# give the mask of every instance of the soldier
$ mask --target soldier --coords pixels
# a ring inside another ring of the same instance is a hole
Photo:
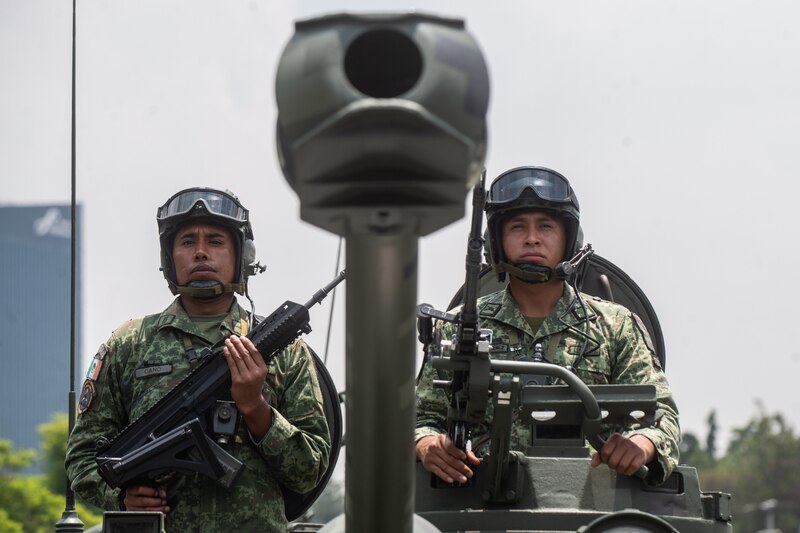
[[[489,250],[493,268],[501,282],[509,274],[509,283],[505,289],[480,298],[477,306],[482,327],[493,330],[491,358],[532,361],[537,351],[546,361],[572,369],[586,384],[654,384],[657,391],[657,413],[654,425],[619,428],[592,457],[592,467],[604,463],[621,474],[634,474],[643,464],[649,468],[647,483],[660,484],[668,477],[678,460],[680,434],[677,408],[649,336],[640,319],[626,308],[576,291],[564,280],[562,261],[570,260],[580,248],[579,203],[566,178],[557,172],[542,167],[519,167],[502,174],[491,184],[486,204]],[[418,383],[417,404],[416,455],[426,469],[447,482],[464,482],[474,474],[468,465],[478,465],[481,445],[465,452],[457,448],[445,433],[448,401],[445,392],[432,386],[437,373],[429,364]],[[512,432],[511,448],[522,452],[531,441],[530,428],[516,419]],[[487,424],[482,424],[472,432],[476,442],[486,442]]]
[[[166,513],[166,527],[172,531],[286,531],[282,486],[303,494],[313,489],[326,470],[331,446],[315,365],[309,348],[301,339],[275,355],[268,367],[253,343],[246,336],[254,317],[238,304],[234,292],[247,296],[247,278],[257,270],[249,213],[232,193],[206,188],[190,188],[174,194],[157,212],[161,252],[161,268],[175,299],[163,312],[131,320],[116,329],[95,355],[81,393],[76,424],[68,443],[66,469],[74,490],[86,500],[106,510],[159,511]],[[245,465],[242,475],[230,490],[201,475],[174,476],[159,487],[135,486],[120,490],[110,488],[97,473],[94,441],[99,437],[111,438],[150,408],[194,368],[204,349],[217,350],[221,348],[231,373],[230,397],[241,416],[238,429],[232,430],[226,450]]]

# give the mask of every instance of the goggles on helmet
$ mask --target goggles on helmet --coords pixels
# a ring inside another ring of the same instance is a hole
[[[248,212],[235,197],[225,192],[201,188],[191,188],[180,191],[172,196],[165,204],[158,209],[157,218],[160,221],[189,213],[198,203],[202,203],[209,214],[226,218],[236,223],[246,223],[248,219]]]
[[[518,200],[526,189],[530,189],[542,200],[558,203],[567,203],[573,200],[572,190],[567,180],[561,175],[543,168],[535,168],[525,167],[510,171],[493,182],[490,186],[488,204],[499,206]]]

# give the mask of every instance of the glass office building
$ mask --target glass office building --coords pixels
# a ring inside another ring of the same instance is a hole
[[[11,440],[15,448],[39,448],[40,442],[37,426],[50,420],[54,413],[68,411],[70,339],[71,231],[71,214],[69,205],[49,205],[45,206],[0,206],[0,317],[0,438]],[[76,316],[75,331],[80,332],[80,297],[76,301]],[[74,388],[78,392],[82,376],[77,363]],[[76,275],[76,295],[80,294],[80,275]],[[76,332],[76,359],[81,350]]]

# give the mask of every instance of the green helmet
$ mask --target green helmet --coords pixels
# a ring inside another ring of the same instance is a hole
[[[253,234],[248,211],[231,192],[210,188],[196,187],[179,191],[167,200],[157,211],[157,219],[160,243],[161,270],[173,294],[189,294],[196,297],[212,297],[225,292],[235,292],[246,296],[248,276],[256,272]],[[202,286],[178,286],[172,258],[172,250],[175,234],[182,226],[197,222],[203,222],[228,228],[235,237],[237,252],[236,278],[232,284],[223,285],[218,283],[206,284]]]
[[[528,282],[542,282],[550,279],[551,269],[537,265],[513,265],[507,262],[502,245],[502,225],[506,217],[515,212],[534,210],[544,210],[554,213],[564,224],[566,232],[566,245],[562,261],[567,261],[575,255],[581,246],[582,236],[579,223],[580,211],[578,200],[567,179],[559,173],[544,167],[525,166],[511,169],[499,175],[490,186],[485,208],[487,219],[488,246],[490,259],[499,281],[504,281],[506,271]]]

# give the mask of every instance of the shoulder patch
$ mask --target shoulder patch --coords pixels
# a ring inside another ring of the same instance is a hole
[[[105,344],[101,344],[97,352],[94,357],[91,361],[90,365],[87,371],[86,378],[88,380],[96,381],[99,375],[103,365],[104,359],[106,356],[108,351]]]
[[[84,382],[80,395],[78,405],[78,413],[81,414],[89,409],[96,394],[96,389],[93,380],[87,378]]]
[[[108,350],[105,344],[106,343],[104,343],[99,346],[97,353],[95,355],[95,359],[102,360],[103,360],[108,352]]]

